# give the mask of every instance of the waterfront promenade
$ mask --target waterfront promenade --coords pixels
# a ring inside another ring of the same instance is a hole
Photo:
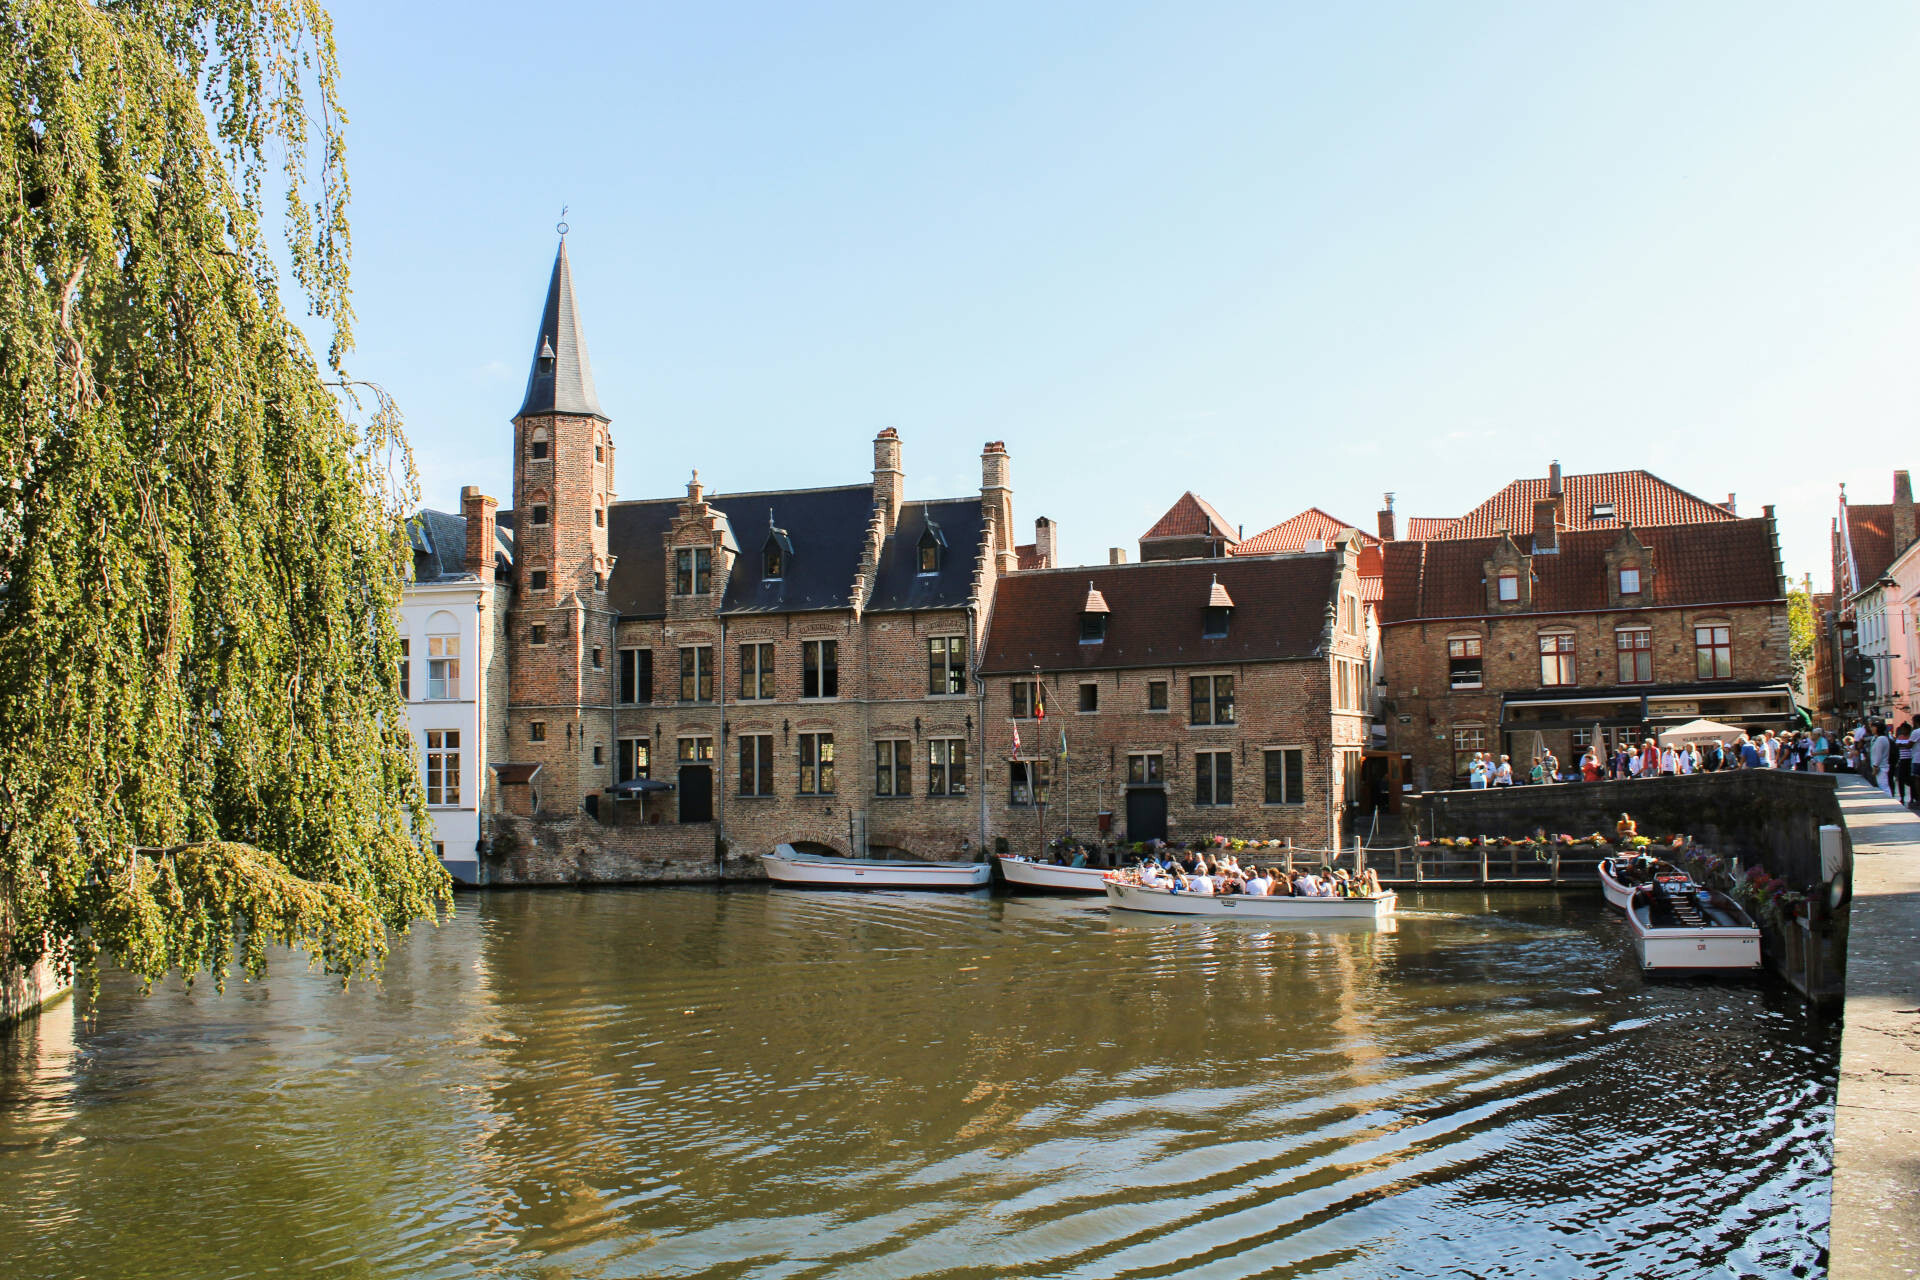
[[[1834,1145],[1830,1275],[1837,1280],[1877,1280],[1920,1275],[1920,818],[1858,779],[1842,776],[1838,797],[1853,849],[1853,895]]]

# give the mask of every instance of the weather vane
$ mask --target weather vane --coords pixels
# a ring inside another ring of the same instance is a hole
[[[556,225],[556,229],[559,235],[564,238],[570,229],[566,219],[568,208],[570,206],[563,205],[560,220]]]

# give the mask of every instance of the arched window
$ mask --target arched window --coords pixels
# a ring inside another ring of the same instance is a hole
[[[454,700],[460,697],[460,674],[461,640],[459,623],[452,613],[439,610],[428,619],[427,628],[428,687],[427,696],[429,700]]]
[[[544,490],[536,489],[529,496],[528,504],[529,510],[529,525],[539,527],[547,526],[550,521],[550,510],[547,496]]]
[[[530,458],[535,461],[549,459],[550,446],[548,428],[539,425],[532,433],[530,443]]]
[[[1650,627],[1644,626],[1625,626],[1616,629],[1616,646],[1618,678],[1621,683],[1650,683],[1653,679],[1653,670]]]

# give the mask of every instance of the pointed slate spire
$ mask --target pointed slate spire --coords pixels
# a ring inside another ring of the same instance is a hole
[[[600,408],[573,291],[565,242],[563,235],[555,259],[524,399],[515,417],[549,413],[581,415],[610,421]]]

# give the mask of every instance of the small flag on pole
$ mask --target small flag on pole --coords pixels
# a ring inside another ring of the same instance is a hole
[[[1019,756],[1021,751],[1021,742],[1017,722],[1013,726],[1012,749],[1012,755],[1016,760]]]
[[[1068,749],[1067,736],[1063,725],[1060,731],[1060,744],[1059,753],[1060,757],[1065,758],[1068,754]]]

